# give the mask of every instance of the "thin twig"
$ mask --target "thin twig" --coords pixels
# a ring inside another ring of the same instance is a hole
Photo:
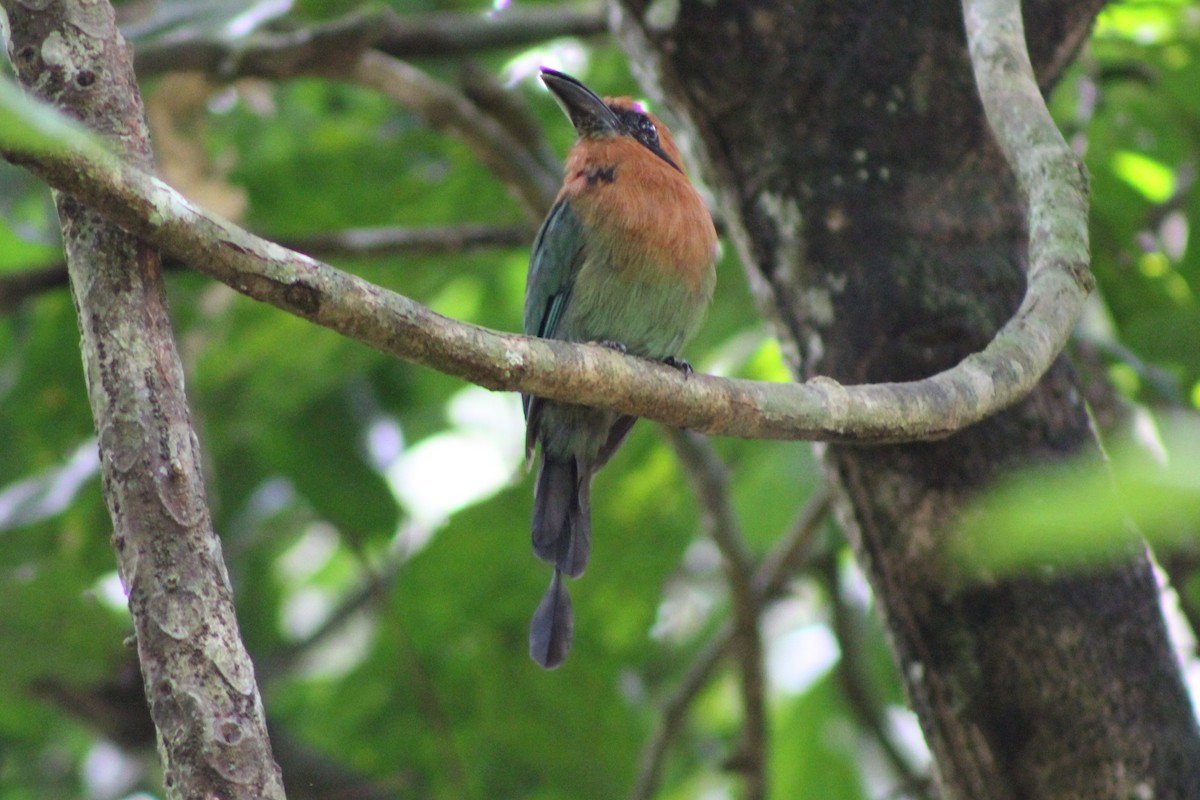
[[[1077,331],[1073,341],[1079,346],[1092,348],[1103,357],[1120,362],[1132,369],[1141,381],[1162,399],[1176,406],[1184,405],[1185,401],[1176,375],[1164,368],[1145,361],[1131,349],[1117,340]]]
[[[198,72],[226,81],[241,77],[285,79],[309,75],[339,72],[351,67],[360,55],[383,37],[389,23],[396,15],[388,9],[374,9],[366,12],[353,12],[343,17],[286,31],[254,29],[236,36],[206,20],[202,25],[191,26],[186,22],[174,27],[166,36],[143,35],[133,27],[131,34],[136,45],[135,70],[139,79],[172,72]]]
[[[843,693],[855,717],[880,748],[907,791],[916,793],[921,798],[927,797],[928,776],[921,775],[908,760],[886,727],[877,698],[869,686],[862,668],[864,656],[853,612],[847,602],[839,576],[837,559],[833,553],[819,562],[817,571],[830,599],[831,613],[831,626],[841,654],[837,667],[837,673]]]
[[[441,760],[441,773],[451,785],[450,796],[464,800],[471,800],[478,795],[474,789],[475,784],[468,776],[472,773],[468,768],[457,737],[452,719],[438,691],[440,684],[419,650],[410,633],[405,615],[392,615],[390,624],[394,631],[401,657],[406,663],[402,666],[405,683],[410,685],[424,723]]]
[[[746,800],[759,800],[765,796],[764,770],[767,744],[764,695],[763,648],[759,625],[761,597],[754,587],[753,560],[732,505],[728,469],[706,437],[686,431],[667,429],[667,435],[693,487],[693,491],[702,510],[706,529],[722,554],[732,605],[733,630],[730,642],[739,667],[741,696],[743,708],[742,738],[737,749],[726,761],[726,766],[743,775]]]
[[[361,258],[419,255],[453,255],[491,248],[507,248],[527,246],[532,242],[533,229],[518,225],[503,226],[499,225],[464,224],[455,226],[357,228],[312,235],[283,241],[285,247],[324,259]]]
[[[757,592],[766,600],[772,600],[782,592],[788,580],[810,563],[813,542],[820,529],[820,525],[829,513],[831,506],[831,497],[827,487],[822,485],[815,489],[795,520],[776,546],[762,561],[755,573],[754,584]]]
[[[60,262],[56,264],[0,275],[0,315],[13,313],[27,301],[50,290],[65,288],[69,284],[66,262]]]
[[[707,438],[696,433],[670,428],[663,429],[690,481],[703,515],[706,529],[720,551],[726,563],[734,604],[752,608],[757,604],[753,583],[753,557],[747,545],[732,505],[728,469]]]
[[[723,658],[728,652],[734,636],[734,625],[727,620],[695,658],[690,669],[663,704],[659,724],[643,748],[637,776],[629,800],[649,800],[657,791],[667,750],[679,732],[693,701],[708,683]],[[796,520],[754,573],[753,584],[758,595],[766,602],[780,594],[787,581],[807,564],[813,541],[830,507],[829,491],[823,486],[816,490],[806,503]]]
[[[454,55],[506,47],[523,47],[562,37],[590,37],[605,34],[607,30],[604,5],[590,2],[576,7],[523,5],[515,4],[501,12],[480,14],[443,13],[397,18],[377,43],[378,49],[399,58],[411,58]]]
[[[695,658],[690,668],[673,692],[662,705],[660,719],[654,732],[643,747],[637,774],[629,800],[650,800],[657,791],[667,751],[681,729],[692,703],[707,684],[729,649],[733,634],[733,625],[726,621]]]

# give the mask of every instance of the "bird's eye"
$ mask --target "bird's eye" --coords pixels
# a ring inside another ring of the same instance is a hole
[[[647,118],[643,117],[640,121],[640,137],[649,144],[657,144],[658,140],[658,136],[656,126]]]

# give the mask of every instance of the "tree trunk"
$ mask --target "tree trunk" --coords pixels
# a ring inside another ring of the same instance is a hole
[[[78,315],[89,398],[98,435],[105,497],[114,525],[113,541],[135,628],[139,660],[166,773],[164,784],[169,798],[284,798],[281,777],[272,755],[252,665],[239,635],[229,580],[207,506],[197,443],[184,393],[183,372],[173,340],[158,252],[67,194],[55,192],[72,292]],[[107,2],[3,2],[9,54],[26,89],[102,134],[128,162],[151,172],[153,161],[130,51],[117,29],[113,11]]]
[[[973,83],[959,6],[950,2],[682,2],[678,5],[625,0],[619,34],[696,132],[706,179],[713,185],[761,308],[773,321],[798,377],[824,375],[846,384],[926,378],[982,348],[1020,303],[1026,254],[1025,205],[991,136]],[[1144,556],[1104,572],[1009,580],[952,592],[939,569],[941,548],[963,505],[1008,469],[1065,458],[1090,445],[1087,417],[1071,366],[1060,358],[1027,401],[941,442],[873,448],[825,447],[824,463],[837,497],[841,520],[873,585],[908,692],[934,756],[941,793],[945,798],[1003,798],[1200,797],[1200,737],[1159,610],[1156,581]],[[1082,41],[1100,1],[1044,2],[1025,3],[1030,52],[1044,90],[1055,81]]]

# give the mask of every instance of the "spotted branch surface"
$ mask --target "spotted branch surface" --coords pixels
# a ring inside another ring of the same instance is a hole
[[[159,254],[151,246],[105,220],[85,199],[60,190],[56,195],[73,295],[78,312],[89,397],[99,438],[104,494],[114,523],[113,541],[136,632],[138,655],[165,768],[165,783],[168,797],[284,798],[281,776],[272,755],[253,669],[238,632],[229,581],[206,503],[198,445],[191,423],[165,300]],[[112,141],[126,162],[149,171],[152,160],[142,107],[131,68],[129,51],[116,29],[111,7],[106,2],[4,0],[10,57],[25,88]]]

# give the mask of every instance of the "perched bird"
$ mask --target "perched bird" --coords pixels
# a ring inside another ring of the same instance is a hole
[[[570,119],[579,137],[566,160],[564,185],[537,236],[532,250],[524,312],[525,334],[576,342],[598,342],[633,355],[662,361],[691,371],[674,357],[696,330],[713,293],[718,245],[712,218],[683,170],[681,156],[665,125],[628,98],[601,98],[576,79],[548,68],[540,76]],[[533,551],[554,566],[553,578],[531,621],[530,654],[546,669],[558,667],[570,648],[574,618],[563,578],[582,575],[590,552],[590,486],[593,475],[610,459],[632,427],[635,417],[526,395],[526,456],[531,461],[538,443],[541,447],[532,518]]]

